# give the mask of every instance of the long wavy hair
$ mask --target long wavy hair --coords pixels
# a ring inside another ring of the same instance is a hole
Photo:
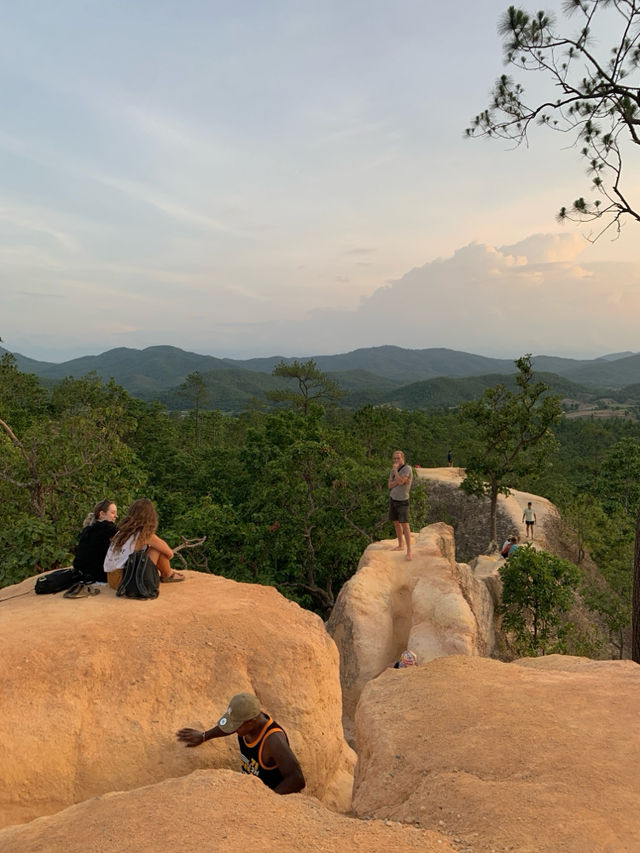
[[[158,516],[153,503],[148,499],[143,498],[135,501],[130,507],[119,525],[118,530],[111,541],[115,549],[120,549],[129,537],[137,533],[136,540],[145,543],[158,528]]]

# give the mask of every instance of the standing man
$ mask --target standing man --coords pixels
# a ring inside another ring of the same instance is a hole
[[[399,545],[393,550],[400,551],[404,550],[403,543],[403,537],[406,544],[406,560],[412,560],[410,527],[409,520],[409,495],[412,483],[413,471],[411,466],[405,463],[404,452],[395,450],[392,457],[392,468],[388,482],[390,500],[389,509],[389,519],[393,521]]]
[[[526,536],[531,538],[533,541],[534,535],[534,526],[537,520],[536,513],[532,507],[532,503],[530,500],[523,512],[522,521],[526,523]]]
[[[209,740],[237,733],[241,755],[241,772],[256,776],[279,795],[300,792],[306,784],[299,762],[290,747],[286,733],[272,718],[263,711],[257,697],[249,693],[241,693],[232,697],[225,713],[213,728],[202,732],[191,728],[183,728],[176,733],[176,737],[188,747],[197,747]]]

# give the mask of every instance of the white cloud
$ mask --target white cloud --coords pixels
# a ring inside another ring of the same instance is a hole
[[[344,351],[362,346],[392,344],[412,348],[445,347],[507,357],[525,352],[595,356],[611,351],[637,348],[636,322],[640,305],[640,264],[571,262],[571,257],[579,253],[579,244],[570,237],[538,234],[502,250],[476,243],[460,248],[450,258],[434,260],[373,292],[354,312],[317,311],[297,327],[297,340],[287,350],[302,354]],[[274,333],[274,328],[264,328],[261,340]],[[561,260],[541,260],[555,257]]]

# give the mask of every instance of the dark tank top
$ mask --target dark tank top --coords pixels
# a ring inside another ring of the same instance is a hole
[[[284,778],[278,767],[266,767],[263,762],[262,751],[266,739],[275,732],[282,732],[288,744],[288,738],[285,731],[269,716],[267,721],[255,741],[247,744],[242,736],[238,736],[239,747],[241,752],[242,772],[257,776],[271,789],[276,788]]]

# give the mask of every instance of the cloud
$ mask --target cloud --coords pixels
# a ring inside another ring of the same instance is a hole
[[[500,253],[525,258],[527,262],[531,264],[539,263],[572,262],[588,245],[585,239],[576,232],[551,235],[547,234],[536,234],[510,246],[504,246],[499,249]]]
[[[19,232],[26,232],[30,235],[35,233],[52,238],[61,248],[74,252],[79,250],[78,241],[72,236],[55,227],[49,220],[55,218],[55,214],[41,210],[31,210],[23,206],[19,208],[3,204],[0,208],[0,221]]]
[[[434,260],[377,289],[353,311],[316,311],[296,328],[299,334],[293,350],[299,354],[335,352],[361,347],[391,344],[413,348],[444,347],[508,357],[526,352],[593,356],[612,351],[637,348],[636,320],[640,306],[640,263],[589,263],[585,256],[579,265],[573,258],[580,254],[588,255],[588,245],[583,253],[579,241],[570,236],[537,234],[509,247],[497,248],[474,242],[459,249],[449,258]]]
[[[503,357],[516,357],[526,352],[591,357],[615,351],[637,349],[637,317],[640,313],[640,263],[591,262],[592,246],[582,249],[572,236],[535,234],[513,245],[498,247],[472,242],[447,257],[434,259],[375,289],[354,310],[309,309],[310,299],[303,289],[281,281],[278,268],[263,273],[271,282],[262,289],[243,285],[243,274],[226,274],[223,285],[199,271],[180,279],[180,271],[118,265],[79,269],[76,279],[55,280],[56,294],[65,283],[68,300],[59,300],[59,307],[30,317],[28,338],[9,341],[9,347],[33,356],[62,345],[56,329],[62,328],[72,303],[75,328],[83,330],[85,343],[76,338],[67,345],[81,352],[99,352],[121,344],[139,348],[156,344],[169,344],[194,351],[242,358],[257,355],[309,356],[390,344],[412,348],[444,347]],[[3,313],[15,334],[29,300],[23,295],[21,305],[16,293]],[[346,286],[333,276],[325,279],[324,304],[331,304],[331,295]],[[126,290],[127,313],[136,317],[135,328],[123,324],[123,294]],[[45,291],[45,280],[37,280],[20,290]],[[93,298],[84,300],[88,277]]]

